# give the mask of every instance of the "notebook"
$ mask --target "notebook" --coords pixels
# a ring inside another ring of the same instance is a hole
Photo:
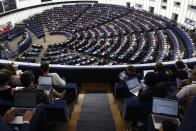
[[[162,122],[167,121],[171,121],[179,125],[180,122],[178,117],[179,111],[179,102],[176,100],[167,99],[163,98],[158,98],[154,97],[153,100],[152,113],[152,117],[155,129],[159,129],[162,123]]]

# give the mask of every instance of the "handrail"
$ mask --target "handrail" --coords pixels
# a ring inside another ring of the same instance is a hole
[[[128,66],[126,65],[85,65],[87,66],[81,65],[80,66],[74,65],[64,65],[54,64],[50,64],[50,67],[58,67],[73,68],[78,68],[78,67],[82,69],[83,67],[83,69],[87,69],[92,68],[90,69],[97,68],[123,68]],[[22,62],[15,61],[9,60],[0,59],[0,63],[2,64],[6,63],[4,64],[9,63],[13,63],[17,65],[36,66],[40,66],[40,64],[38,63]],[[154,67],[155,63],[147,63],[145,64],[132,64],[136,67],[146,67],[144,66],[150,67],[150,66]],[[182,60],[183,62],[189,64],[189,63],[193,63],[195,62],[196,64],[196,58],[192,58],[188,59],[184,59]],[[176,61],[171,61],[167,62],[162,62],[165,66],[170,65],[174,65]]]

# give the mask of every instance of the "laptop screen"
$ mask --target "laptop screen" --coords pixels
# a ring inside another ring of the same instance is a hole
[[[40,76],[38,82],[39,85],[52,85],[52,77],[50,76]]]
[[[154,72],[154,70],[144,70],[143,73],[144,78],[148,72]]]
[[[136,87],[140,85],[140,83],[137,77],[135,77],[131,79],[125,81],[128,88],[129,89],[135,88]]]
[[[16,91],[14,94],[14,107],[29,108],[35,108],[37,103],[37,92],[35,91]]]
[[[153,105],[152,112],[157,114],[161,114],[165,115],[163,114],[167,115],[178,116],[178,108],[179,106],[178,101],[174,100],[164,99],[157,98],[153,98]]]

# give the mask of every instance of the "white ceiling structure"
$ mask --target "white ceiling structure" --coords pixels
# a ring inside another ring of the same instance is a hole
[[[190,29],[192,29],[196,27],[196,0],[98,0],[99,3],[114,4],[119,5],[126,6],[127,2],[129,2],[131,7],[135,7],[137,9],[149,11],[154,7],[153,11],[154,13],[170,19],[176,19],[178,24],[186,27]],[[60,6],[62,5],[53,5],[51,6],[46,6],[27,10],[12,14],[7,16],[1,17],[0,18],[0,25],[11,21],[14,24],[19,22],[26,18],[35,14],[35,13],[39,13],[46,9],[49,9],[53,7]],[[41,0],[16,0],[16,4],[18,9],[47,3],[67,1],[68,0],[52,0],[48,2],[41,2]],[[70,1],[74,1],[76,0],[72,0]]]

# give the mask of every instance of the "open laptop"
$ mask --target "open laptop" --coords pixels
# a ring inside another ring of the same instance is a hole
[[[53,77],[51,76],[40,76],[38,80],[38,88],[42,90],[44,90],[48,93],[50,93],[50,92],[52,89],[52,85]]]
[[[153,99],[152,116],[153,121],[155,129],[159,129],[162,123],[162,122],[167,121],[171,121],[179,125],[180,122],[178,117],[179,111],[179,104],[177,100],[166,99],[162,98],[158,98],[154,97]]]
[[[11,108],[14,110],[15,114],[15,118],[11,121],[10,120],[9,124],[23,124],[23,116],[24,114],[27,109],[31,109],[35,110],[37,103],[37,92],[35,91],[15,91],[14,96],[14,106]]]
[[[143,73],[144,78],[148,72],[154,72],[154,70],[144,70]]]
[[[22,73],[22,70],[16,70],[16,74],[19,75]]]
[[[125,82],[130,92],[136,96],[138,96],[139,92],[139,88],[138,87],[141,83],[139,81],[137,77],[132,77],[131,79],[125,80]]]

